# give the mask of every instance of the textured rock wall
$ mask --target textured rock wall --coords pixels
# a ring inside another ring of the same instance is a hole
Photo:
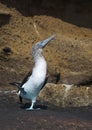
[[[54,84],[47,84],[40,93],[39,98],[42,101],[47,102],[53,105],[60,107],[76,107],[87,106],[91,106],[92,104],[92,87],[80,86],[81,87],[73,86],[71,87],[59,84],[58,85]]]
[[[49,84],[53,92],[51,98],[49,102],[56,103],[61,101],[61,105],[65,106],[69,105],[70,106],[92,105],[91,100],[92,99],[91,94],[88,98],[86,91],[87,91],[86,87],[92,87],[92,29],[91,31],[92,25],[92,1],[82,0],[60,0],[56,1],[48,0],[39,0],[41,1],[35,0],[0,0],[0,89],[7,89],[12,88],[9,86],[9,82],[14,81],[21,81],[29,70],[32,70],[33,64],[33,60],[31,55],[31,48],[33,44],[46,38],[52,35],[52,34],[56,34],[56,38],[52,41],[48,45],[44,50],[44,55],[47,61],[48,65],[48,82],[58,84],[54,85]],[[71,89],[68,94],[69,97],[63,100],[65,89],[61,84],[73,84],[77,86],[82,86],[78,88]],[[52,86],[57,86],[57,95],[54,95],[55,93]],[[62,96],[59,98],[55,100],[55,98],[59,94]],[[60,94],[59,92],[58,83],[61,87]],[[88,88],[88,93],[92,92],[91,88]],[[79,100],[76,101],[74,96],[78,99],[79,95]],[[83,98],[81,95],[81,90],[83,94]],[[49,98],[46,93],[46,101],[48,97]],[[50,87],[47,84],[46,88]],[[43,94],[44,92],[45,91],[43,88]]]

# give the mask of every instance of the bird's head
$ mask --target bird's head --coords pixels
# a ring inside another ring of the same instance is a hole
[[[41,54],[43,49],[55,36],[56,35],[52,35],[52,36],[44,40],[33,45],[32,50],[32,54],[34,58],[35,56]]]

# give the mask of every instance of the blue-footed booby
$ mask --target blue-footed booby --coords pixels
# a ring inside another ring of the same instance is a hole
[[[40,91],[44,84],[46,79],[47,65],[47,64],[42,52],[43,52],[43,49],[47,44],[48,43],[56,36],[54,35],[52,35],[52,36],[40,42],[37,42],[37,43],[33,45],[32,50],[32,55],[34,59],[34,65],[31,76],[29,73],[28,75],[21,84],[19,83],[10,83],[14,85],[15,84],[17,85],[19,90],[18,95],[20,96],[20,100],[22,100],[22,98],[28,99],[31,100],[31,105],[28,109],[27,107],[27,110],[32,110],[34,109],[34,105],[36,101],[36,99]]]

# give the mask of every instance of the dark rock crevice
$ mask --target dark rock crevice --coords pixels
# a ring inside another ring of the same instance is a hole
[[[9,14],[0,13],[0,27],[4,25],[9,23],[11,15]]]
[[[66,22],[71,23],[75,25],[88,28],[92,28],[92,1],[90,0],[89,1],[85,0],[57,0],[59,1],[55,0],[54,1],[54,2],[51,0],[22,0],[18,1],[20,0],[0,0],[0,2],[8,6],[9,7],[15,8],[21,13],[23,14],[21,15],[28,16],[43,15],[52,16],[56,18],[60,18],[62,20]]]

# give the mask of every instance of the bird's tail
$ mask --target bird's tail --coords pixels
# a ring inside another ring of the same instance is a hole
[[[21,85],[21,83],[16,82],[13,82],[9,83],[10,85],[17,86],[19,88]]]
[[[21,83],[15,82],[11,82],[13,83],[8,83],[14,86],[17,86],[18,90],[21,91],[25,96],[26,92],[24,89],[24,88],[21,87]]]

